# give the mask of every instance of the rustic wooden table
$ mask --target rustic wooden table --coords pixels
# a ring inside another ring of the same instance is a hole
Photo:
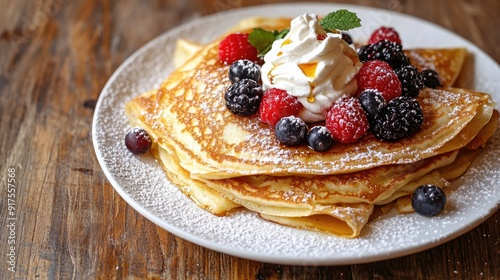
[[[14,1],[0,0],[0,171],[0,274],[6,279],[45,279],[140,278],[207,279],[442,279],[500,279],[500,210],[485,222],[462,236],[435,248],[404,257],[367,264],[325,267],[284,266],[251,261],[215,252],[183,240],[160,228],[136,212],[116,193],[105,177],[95,157],[91,137],[92,118],[96,101],[103,86],[120,64],[137,49],[163,32],[197,17],[238,7],[284,1],[258,0],[186,0],[182,1],[36,0]],[[422,18],[447,28],[473,42],[498,62],[500,58],[499,0],[418,0],[359,0],[352,3],[394,10]],[[12,175],[15,179],[15,203],[9,203],[7,196],[12,190],[7,184]],[[12,210],[17,220],[9,220]]]

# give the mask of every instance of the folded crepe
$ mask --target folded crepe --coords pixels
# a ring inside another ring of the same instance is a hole
[[[217,215],[225,215],[241,207],[258,213],[264,219],[294,227],[325,232],[348,238],[358,237],[366,223],[373,217],[375,208],[385,205],[394,205],[399,212],[412,212],[409,196],[420,184],[433,184],[444,188],[449,185],[449,181],[462,175],[496,129],[499,116],[488,94],[452,87],[460,71],[466,53],[464,49],[425,49],[405,50],[411,61],[420,69],[433,69],[443,77],[443,88],[422,90],[418,98],[424,113],[424,122],[420,131],[412,136],[395,142],[379,141],[371,133],[352,144],[335,144],[331,150],[321,153],[304,146],[288,147],[279,144],[274,135],[274,130],[255,116],[241,117],[231,113],[225,108],[224,93],[230,83],[227,74],[229,66],[219,63],[217,53],[219,39],[205,46],[183,41],[179,42],[177,54],[181,56],[177,62],[182,64],[161,84],[160,88],[143,93],[127,103],[125,110],[132,124],[146,129],[154,141],[152,154],[160,162],[168,177],[184,193],[201,207]],[[231,32],[248,30],[252,27],[258,26],[273,30],[286,27],[283,19],[267,20],[252,18],[236,26]]]

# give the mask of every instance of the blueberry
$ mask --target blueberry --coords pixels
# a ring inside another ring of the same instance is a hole
[[[386,100],[385,99],[380,92],[374,89],[368,89],[361,92],[361,93],[358,98],[364,111],[365,111],[369,120],[373,119],[380,111],[386,104]]]
[[[152,145],[152,141],[148,133],[144,129],[140,128],[134,128],[128,132],[125,137],[125,144],[129,151],[133,153],[134,154],[142,154],[146,153],[150,149]]]
[[[313,150],[321,152],[327,151],[333,146],[334,142],[333,136],[332,135],[330,131],[324,126],[314,126],[309,132],[307,136],[307,140],[309,145]]]
[[[249,60],[241,59],[233,62],[229,69],[228,74],[229,79],[233,83],[243,79],[250,79],[259,82],[261,74],[260,66]]]
[[[306,140],[307,136],[307,124],[301,119],[297,117],[293,116],[284,117],[279,120],[275,127],[275,134],[279,142],[285,145],[291,146],[296,145],[302,144]]]
[[[263,95],[263,90],[260,84],[253,80],[249,79],[243,79],[237,81],[228,88],[225,94],[226,107],[233,113],[242,116],[249,116],[255,113],[259,110],[260,103]]]
[[[354,43],[353,42],[352,38],[348,33],[344,32],[340,33],[342,34],[342,38],[346,43],[350,45]]]
[[[423,70],[421,73],[422,78],[423,76],[423,82],[425,86],[425,87],[432,88],[436,88],[442,86],[439,75],[436,71],[429,69],[427,70]]]
[[[413,208],[418,214],[429,217],[434,216],[440,213],[444,207],[446,203],[446,197],[442,189],[435,185],[427,184],[418,187],[414,192],[411,199]]]

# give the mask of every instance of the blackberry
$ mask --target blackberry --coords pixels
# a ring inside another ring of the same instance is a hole
[[[425,87],[431,88],[435,88],[443,86],[442,85],[439,75],[436,71],[429,69],[427,70],[423,70],[421,73]]]
[[[385,99],[380,92],[374,89],[368,89],[363,91],[362,91],[358,98],[364,111],[366,112],[367,118],[371,124],[375,117],[381,110],[386,104],[386,100]]]
[[[313,150],[321,152],[327,151],[333,146],[334,142],[333,136],[332,135],[328,129],[324,126],[314,126],[309,132],[307,136],[307,140],[309,145]]]
[[[440,213],[444,207],[446,203],[446,197],[442,189],[437,186],[431,184],[427,184],[418,187],[414,192],[411,198],[413,208],[418,214],[429,217],[434,216]]]
[[[383,108],[375,118],[373,122],[372,131],[379,140],[392,141],[396,141],[412,135],[420,129],[423,123],[424,118],[422,108],[416,99],[405,96],[401,96],[393,99]]]
[[[364,62],[371,60],[379,60],[387,62],[393,69],[397,69],[410,64],[409,58],[404,54],[402,46],[396,42],[392,42],[386,39],[384,39],[376,43],[367,45],[362,47],[358,50],[358,54],[361,61]]]
[[[225,94],[226,107],[235,114],[242,116],[249,116],[255,113],[259,110],[259,106],[263,95],[263,90],[260,84],[253,80],[249,79],[242,79],[231,85],[227,90]]]
[[[424,83],[422,75],[419,72],[416,67],[412,65],[408,65],[400,68],[395,71],[402,85],[402,95],[405,96],[416,97],[419,93],[422,88],[424,88]]]
[[[125,144],[128,150],[134,154],[143,154],[150,150],[150,149],[152,145],[152,141],[147,131],[141,128],[134,128],[128,132],[125,137]]]
[[[291,146],[296,145],[302,144],[306,140],[307,134],[307,124],[301,119],[297,117],[293,116],[284,117],[279,120],[275,127],[275,134],[279,142],[285,145]]]
[[[242,79],[250,79],[259,82],[261,74],[260,67],[255,63],[249,60],[245,59],[241,59],[232,63],[228,71],[228,76],[231,82],[234,83]]]

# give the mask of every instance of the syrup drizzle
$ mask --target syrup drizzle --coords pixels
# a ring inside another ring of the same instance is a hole
[[[316,74],[316,70],[318,63],[314,62],[312,63],[307,63],[299,64],[298,66],[302,71],[305,75],[305,76],[309,78],[314,79],[314,78]],[[306,98],[307,102],[311,103],[315,102],[315,97],[313,93],[315,86],[313,82],[309,82],[310,90],[309,96]],[[268,72],[268,78],[271,84],[273,84],[274,76],[271,74],[272,70]],[[282,47],[291,43],[293,42],[289,39],[287,39],[282,42],[281,47]],[[277,56],[279,56],[283,55],[283,51],[277,52]]]
[[[283,41],[281,45],[281,47],[282,47],[291,43],[293,42],[289,39],[287,39]],[[284,53],[281,51],[277,53],[277,56],[280,56]]]
[[[309,95],[306,100],[307,100],[307,102],[311,103],[315,102],[315,97],[313,93],[315,86],[312,82],[309,82],[310,87],[310,91]]]
[[[306,76],[306,77],[310,78],[314,78],[315,76],[317,65],[317,63],[313,62],[315,63],[310,63],[298,64],[298,66]]]
[[[314,78],[316,73],[317,63],[313,62],[314,63],[309,63],[299,64],[298,66],[302,71],[305,75],[307,77],[312,79]],[[306,98],[307,102],[311,103],[315,102],[315,97],[313,93],[314,88],[315,86],[313,82],[309,82],[310,90],[309,96]]]

